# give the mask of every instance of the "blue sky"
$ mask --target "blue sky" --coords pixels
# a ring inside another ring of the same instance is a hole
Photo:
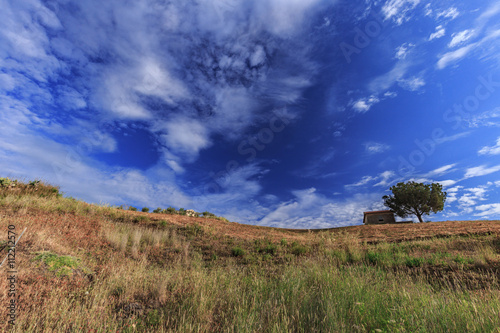
[[[383,209],[382,198],[397,181],[442,182],[449,196],[443,212],[426,218],[430,220],[499,219],[500,215],[500,4],[496,1],[426,1],[422,0],[356,1],[286,0],[248,1],[226,0],[170,1],[78,1],[0,0],[0,168],[2,176],[30,179],[39,178],[60,186],[63,193],[89,202],[207,210],[237,222],[292,228],[319,228],[361,224],[364,210]]]

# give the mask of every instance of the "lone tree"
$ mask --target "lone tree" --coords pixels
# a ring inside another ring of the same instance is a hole
[[[442,185],[438,183],[426,184],[410,181],[406,183],[401,182],[389,189],[394,193],[390,196],[383,196],[384,204],[386,206],[398,216],[404,218],[412,214],[416,215],[420,222],[423,222],[422,215],[429,215],[431,211],[435,213],[443,210],[447,193],[442,191]]]

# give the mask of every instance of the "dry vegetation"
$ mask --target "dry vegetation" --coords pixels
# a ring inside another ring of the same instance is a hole
[[[91,205],[58,195],[58,190],[41,182],[33,186],[0,187],[0,230],[7,231],[8,225],[15,225],[18,233],[28,228],[17,247],[16,263],[18,267],[18,303],[16,325],[10,328],[5,320],[0,323],[1,331],[29,332],[338,332],[500,332],[500,288],[498,279],[500,270],[500,221],[464,221],[401,225],[360,226],[318,231],[277,229],[244,225],[215,219],[124,211],[111,207]],[[7,304],[7,281],[3,277],[0,281],[0,304]]]

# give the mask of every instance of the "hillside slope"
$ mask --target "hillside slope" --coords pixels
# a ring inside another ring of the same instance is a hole
[[[5,279],[0,279],[0,300],[4,305],[14,300],[15,327],[1,321],[1,329],[16,332],[123,332],[192,332],[235,331],[257,332],[277,331],[316,332],[427,331],[495,331],[500,325],[500,290],[498,279],[500,272],[500,221],[454,221],[419,224],[360,226],[315,231],[280,229],[245,225],[216,219],[133,212],[92,205],[59,196],[51,187],[42,184],[34,188],[0,192],[0,227],[6,235],[9,228],[18,234],[27,229],[16,248],[14,296],[8,294],[13,285]]]

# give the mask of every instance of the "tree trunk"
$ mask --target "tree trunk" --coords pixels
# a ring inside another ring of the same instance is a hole
[[[417,213],[416,214],[417,218],[418,218],[420,223],[423,223],[424,221],[423,222],[421,214]]]

